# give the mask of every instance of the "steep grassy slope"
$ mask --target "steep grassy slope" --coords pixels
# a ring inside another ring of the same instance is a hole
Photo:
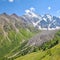
[[[60,60],[60,31],[58,31],[55,35],[53,39],[54,40],[51,40],[47,42],[42,44],[40,48],[39,46],[37,49],[35,49],[33,53],[29,54],[26,55],[16,59],[14,60]],[[37,51],[38,51],[38,52],[37,53]]]
[[[4,39],[3,42],[1,43],[1,45],[0,45],[0,57],[2,57],[5,56],[6,54],[9,53],[11,50],[14,50],[16,47],[20,46],[21,43],[23,43],[24,41],[27,41],[28,39],[33,36],[32,32],[29,32],[24,30],[25,32],[27,32],[27,34],[26,34],[23,32],[23,34],[21,32],[16,34],[16,35],[14,31],[10,31],[10,34],[8,34],[8,38],[3,38]],[[28,35],[30,35],[29,37]],[[9,40],[8,40],[9,37]],[[29,34],[27,35],[27,34]],[[10,41],[9,41],[10,40]]]
[[[39,49],[41,49],[46,50],[44,49],[51,48],[53,43],[53,45],[58,43],[55,43],[58,41],[54,40],[56,41],[49,40],[53,38],[55,33],[57,32],[55,31],[42,31],[36,35],[30,39],[29,39],[27,43],[23,43],[21,47],[20,45],[19,47],[15,49],[9,54],[8,55],[7,57],[9,58],[13,58],[16,59],[14,58],[19,57],[30,53],[35,52]],[[29,46],[29,40],[31,42]],[[48,43],[43,43],[46,42],[47,42],[48,41]],[[40,38],[42,39],[39,38],[42,37],[44,38]],[[46,36],[44,37],[42,36]],[[27,33],[27,32],[26,31],[26,33]],[[48,32],[48,33],[47,34],[47,32]],[[49,38],[50,39],[48,39],[48,38]],[[45,39],[46,39],[46,40],[45,41]],[[39,44],[36,44],[37,43]],[[23,47],[23,45],[24,45],[24,46]],[[39,47],[40,47],[41,48],[39,48]]]
[[[40,51],[29,54],[26,55],[16,59],[17,60],[60,60],[60,44],[59,44],[54,47],[46,51]]]

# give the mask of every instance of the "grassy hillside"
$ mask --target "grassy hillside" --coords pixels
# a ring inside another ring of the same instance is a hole
[[[37,51],[35,48],[34,52],[21,57],[14,60],[60,60],[60,31],[58,31],[55,35],[55,37],[53,38],[54,39],[41,45],[42,46],[37,49]]]
[[[21,18],[14,16],[16,15],[10,16],[8,15],[4,13],[5,14],[0,15],[0,60],[7,60],[7,56],[8,57],[12,55],[17,54],[15,53],[19,51],[23,48],[21,47],[26,45],[25,44],[28,42],[29,38],[30,38],[36,34],[37,32],[36,33],[37,29],[35,32],[34,28],[32,29],[30,29],[34,26],[30,27],[32,26],[26,26],[28,25],[24,22],[23,21]]]
[[[34,33],[31,32],[26,30],[27,29],[21,29],[19,33],[17,33],[14,31],[13,30],[9,31],[7,37],[5,37],[1,35],[0,36],[0,58],[4,57],[6,54],[7,54],[12,50],[21,44],[22,42],[27,40],[31,37],[32,37]]]
[[[43,31],[40,33],[36,35],[36,33],[40,32],[39,31],[31,25],[28,25],[23,21],[22,20],[20,17],[18,17],[15,15],[10,16],[4,13],[5,14],[0,15],[0,60],[15,60],[13,59],[20,60],[30,60],[28,59],[33,60],[39,60],[46,59],[49,55],[49,58],[52,58],[52,55],[54,57],[58,57],[58,60],[60,55],[58,54],[60,51],[60,46],[59,48],[60,43],[59,45],[60,41],[60,31],[57,32],[56,35],[55,34],[56,31],[52,31],[51,33],[51,31],[47,31],[43,32]],[[52,39],[54,36],[55,35],[55,37],[56,38]],[[36,45],[39,44],[41,45],[37,45],[39,46]],[[56,46],[57,45],[57,47],[53,47]],[[55,51],[54,52],[54,53],[51,52]],[[41,44],[39,43],[43,43]],[[37,36],[34,36],[35,35]],[[30,43],[32,44],[29,44]],[[56,49],[58,50],[55,50]]]
[[[60,60],[60,44],[59,44],[54,47],[45,51],[40,50],[42,51],[40,51],[29,54],[26,55],[16,59],[14,60]]]

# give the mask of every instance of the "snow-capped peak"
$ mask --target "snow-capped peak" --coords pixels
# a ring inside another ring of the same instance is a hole
[[[49,30],[60,29],[60,18],[53,16],[49,14],[46,14],[42,16],[39,15],[34,12],[34,8],[30,8],[29,10],[25,10],[26,13],[25,14],[23,17],[25,21],[29,24],[30,23],[35,27],[42,30],[47,30],[48,29]]]
[[[46,21],[46,18],[44,18],[42,19]]]
[[[46,15],[49,20],[51,21],[52,20],[52,16],[48,14]]]
[[[30,17],[38,17],[34,12],[32,9],[28,9],[30,10],[25,10],[26,13],[24,14],[27,15]]]
[[[50,15],[46,15],[51,21],[52,17],[51,15]]]

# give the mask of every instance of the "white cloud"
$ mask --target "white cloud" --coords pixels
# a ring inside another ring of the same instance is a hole
[[[35,11],[35,8],[31,7],[30,9],[31,11]]]
[[[9,0],[9,2],[14,2],[14,0]]]
[[[31,8],[24,11],[27,13],[28,13],[36,10],[34,9],[36,8],[31,7]]]
[[[49,5],[48,10],[51,10],[51,7]]]
[[[26,13],[29,13],[31,11],[29,10],[25,10]]]

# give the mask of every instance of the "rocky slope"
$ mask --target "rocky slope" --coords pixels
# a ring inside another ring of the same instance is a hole
[[[4,58],[5,57],[7,57],[5,56],[17,47],[21,45],[24,41],[26,41],[34,35],[37,30],[34,30],[36,29],[32,26],[28,26],[20,17],[15,14],[9,15],[5,13],[4,13],[0,15],[0,60]]]
[[[55,34],[58,30],[51,30],[53,31],[48,30],[46,31],[41,31],[41,32],[30,39],[27,45],[35,46],[39,46],[43,44],[43,43],[53,39]]]

